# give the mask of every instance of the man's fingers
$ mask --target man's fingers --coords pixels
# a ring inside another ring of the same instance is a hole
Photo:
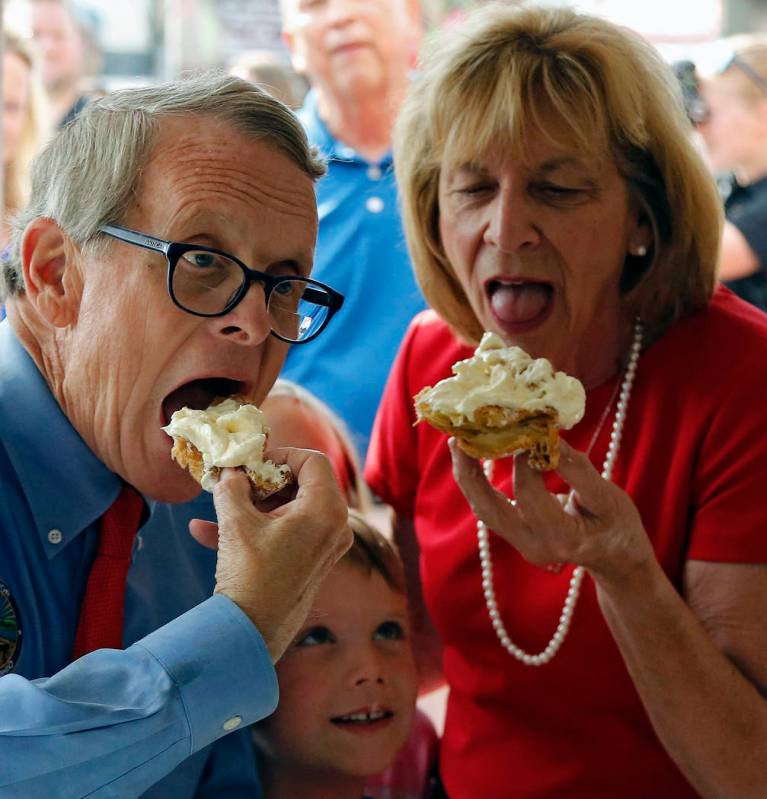
[[[225,527],[236,525],[237,521],[247,515],[251,520],[260,518],[264,515],[253,505],[250,482],[246,474],[240,469],[226,468],[222,470],[220,478],[213,491],[214,503],[220,526]]]
[[[264,453],[264,457],[279,465],[287,464],[298,479],[299,473],[302,478],[301,482],[305,482],[318,474],[323,474],[326,469],[331,469],[328,458],[321,452],[317,450],[292,447],[281,447],[268,450]]]
[[[191,535],[197,542],[206,547],[214,550],[218,548],[218,525],[213,522],[199,519],[192,519],[189,524],[189,530]]]
[[[281,447],[265,452],[265,457],[277,464],[287,464],[295,476],[298,489],[296,498],[299,502],[307,491],[311,493],[318,488],[323,489],[331,485],[337,485],[333,469],[327,456],[320,451],[288,447]]]

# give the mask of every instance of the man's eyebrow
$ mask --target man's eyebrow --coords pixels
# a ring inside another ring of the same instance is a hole
[[[194,232],[185,233],[184,235],[176,235],[172,236],[166,234],[166,239],[180,243],[197,244],[225,251],[217,237],[200,229]]]
[[[182,237],[170,238],[169,240],[187,244],[206,246],[220,251],[240,260],[248,266],[253,267],[230,248],[224,246],[219,237],[213,234],[201,232]],[[311,273],[313,266],[313,251],[307,256],[300,252],[293,257],[287,257],[266,265],[268,267],[275,267],[286,266],[294,269],[298,275],[307,276]]]

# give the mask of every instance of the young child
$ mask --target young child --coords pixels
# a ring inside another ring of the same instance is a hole
[[[419,683],[410,638],[410,623],[402,563],[393,545],[358,513],[350,509],[349,520],[355,542],[324,582],[305,624],[277,666],[281,700],[275,714],[252,728],[265,799],[422,799],[428,795],[429,773],[436,759],[437,737],[431,722],[414,708]],[[343,424],[316,397],[291,383],[280,380],[262,406],[270,428],[270,446],[298,446],[319,449],[328,455],[349,503],[367,511],[372,504]]]
[[[277,667],[281,699],[275,714],[253,728],[265,799],[359,799],[364,796],[367,779],[387,769],[410,735],[418,683],[411,643],[408,610],[401,564],[392,546],[357,514],[349,512],[355,542],[324,582],[305,624]],[[423,790],[412,799],[423,796]]]

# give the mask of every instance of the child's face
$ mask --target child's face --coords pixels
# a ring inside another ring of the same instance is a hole
[[[361,569],[342,561],[335,567],[323,585],[301,632],[276,667],[280,686],[280,702],[276,712],[258,726],[260,740],[270,754],[279,760],[281,767],[364,776],[380,773],[388,766],[408,735],[417,693],[417,675],[411,646],[406,597],[391,589],[377,571],[368,575]]]

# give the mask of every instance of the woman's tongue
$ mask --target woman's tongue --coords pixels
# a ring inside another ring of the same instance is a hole
[[[531,321],[543,312],[551,298],[551,287],[545,284],[535,283],[521,283],[519,284],[500,284],[494,289],[491,299],[491,305],[494,312],[501,321],[510,324],[519,324]]]

